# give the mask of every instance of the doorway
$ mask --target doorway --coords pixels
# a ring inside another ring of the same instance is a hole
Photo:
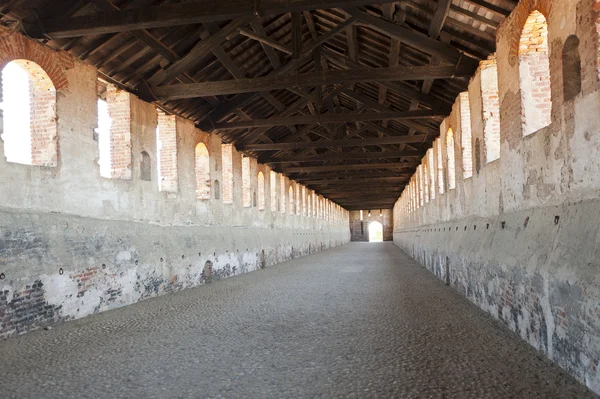
[[[383,227],[381,223],[376,221],[374,221],[369,224],[369,242],[383,242]]]

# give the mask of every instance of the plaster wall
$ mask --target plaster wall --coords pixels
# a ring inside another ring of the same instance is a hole
[[[448,154],[446,146],[441,144],[444,193],[421,205],[405,190],[394,209],[394,242],[443,280],[518,334],[526,341],[594,391],[600,393],[600,267],[598,260],[600,238],[600,93],[598,89],[598,4],[591,0],[522,1],[500,27],[497,39],[497,58],[500,107],[500,153],[498,159],[486,163],[480,70],[472,80],[468,88],[471,114],[473,178],[462,179],[462,163],[460,111],[457,101],[452,113],[442,124],[440,142],[445,145],[448,128],[452,128],[455,135],[456,189],[448,188]],[[548,22],[552,103],[551,124],[529,135],[523,136],[521,112],[518,55],[519,40],[525,19],[534,9],[541,10]],[[582,91],[573,99],[566,102],[563,98],[562,48],[567,38],[575,34],[580,42]],[[437,174],[433,186],[438,187],[439,180]]]
[[[210,180],[222,182],[221,143],[219,136],[199,131],[190,121],[176,118],[178,189],[174,192],[158,191],[156,138],[157,108],[131,95],[131,179],[109,179],[101,177],[98,162],[99,152],[97,138],[97,70],[73,59],[59,73],[65,79],[57,89],[58,163],[57,167],[38,167],[5,162],[4,143],[0,141],[0,304],[0,338],[136,302],[143,299],[269,266],[293,258],[347,243],[350,239],[347,211],[335,206],[336,213],[312,215],[271,212],[270,179],[265,179],[265,210],[259,210],[258,206],[244,207],[242,203],[241,153],[233,152],[234,202],[226,205],[211,192],[211,200],[196,200],[195,151],[196,143],[204,142],[210,153]],[[50,69],[53,57],[64,59],[67,55],[55,52],[18,35],[0,31],[0,46],[35,49]],[[142,150],[151,155],[152,175],[150,181],[141,180],[140,168]],[[269,177],[270,167],[252,162],[251,187],[256,191],[258,170]]]

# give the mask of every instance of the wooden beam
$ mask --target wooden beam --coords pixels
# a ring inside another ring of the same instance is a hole
[[[336,171],[362,170],[377,169],[409,169],[406,164],[400,163],[381,163],[377,164],[360,164],[338,165],[311,166],[305,167],[296,167],[282,168],[283,173],[309,173],[313,172]]]
[[[401,177],[384,177],[362,178],[355,178],[347,180],[324,180],[318,181],[312,180],[298,181],[307,186],[339,185],[343,186],[364,183],[371,184],[376,183],[380,183],[385,182],[393,184],[403,184],[409,179],[399,176]]]
[[[506,16],[510,15],[510,11],[506,10],[505,9],[495,5],[483,0],[466,0],[471,3],[487,9],[493,12],[506,17]]]
[[[296,125],[338,123],[371,121],[378,120],[392,120],[415,119],[429,119],[440,116],[444,116],[444,114],[431,111],[400,111],[398,112],[367,112],[360,114],[356,113],[342,114],[336,114],[332,113],[312,115],[303,115],[279,117],[275,117],[267,119],[259,119],[244,121],[217,123],[213,125],[216,130],[231,130],[262,127],[273,126]]]
[[[206,39],[199,42],[182,58],[164,70],[160,70],[151,77],[147,82],[151,85],[158,85],[164,82],[168,82],[192,68],[198,61],[202,57],[211,51],[222,42],[231,34],[237,31],[240,26],[244,26],[248,24],[252,21],[252,17],[244,17],[233,20],[215,34]]]
[[[358,8],[354,7],[345,9],[349,14],[360,19],[360,20],[379,32],[397,39],[406,44],[430,55],[437,55],[453,64],[457,63],[462,59],[473,65],[478,65],[477,60],[471,59],[461,54],[457,49],[450,45],[431,38],[419,32],[412,30],[400,25],[370,14]]]
[[[388,89],[393,90],[405,97],[410,99],[414,98],[431,108],[441,108],[443,104],[452,104],[446,101],[443,102],[434,97],[425,95],[418,90],[395,82],[381,81],[379,83],[386,86]],[[348,58],[327,49],[322,49],[321,52],[324,58],[337,65],[345,69],[362,69],[362,66],[349,60]]]
[[[346,140],[323,140],[308,142],[275,143],[259,144],[251,144],[240,147],[239,150],[254,151],[288,150],[309,148],[352,147],[362,147],[372,145],[397,144],[418,143],[423,143],[426,137],[425,135],[415,135],[413,136],[402,136],[364,139]]]
[[[284,76],[270,76],[237,80],[232,80],[162,86],[152,88],[152,92],[157,99],[168,100],[203,97],[207,96],[268,91],[282,89],[295,86],[302,87],[337,84],[349,84],[374,81],[407,81],[433,79],[450,79],[463,76],[471,76],[475,70],[470,66],[461,65],[457,66],[425,66],[382,68],[313,72]],[[169,79],[156,79],[153,76],[152,81],[164,81]]]
[[[315,155],[294,155],[277,158],[267,161],[268,164],[295,163],[329,161],[334,161],[368,159],[382,159],[411,157],[423,158],[423,153],[416,151],[407,150],[403,151],[368,152],[364,153],[360,152],[350,153],[330,153]]]
[[[107,11],[86,15],[72,16],[66,16],[40,20],[24,25],[25,31],[32,37],[41,38],[46,34],[54,39],[121,32],[140,29],[147,29],[230,20],[242,17],[250,17],[256,15],[275,15],[289,12],[319,9],[335,8],[388,2],[384,0],[297,0],[293,1],[283,0],[263,0],[259,2],[247,0],[204,0],[200,2],[189,2],[173,4],[168,4],[124,10]]]
[[[292,54],[292,50],[280,43],[275,40],[270,38],[265,35],[264,36],[255,32],[253,32],[244,28],[239,28],[238,30],[241,35],[245,36],[267,45],[271,47],[287,54]]]
[[[434,14],[428,30],[428,34],[431,38],[436,39],[439,35],[441,31],[448,16],[452,0],[438,0],[436,10]]]

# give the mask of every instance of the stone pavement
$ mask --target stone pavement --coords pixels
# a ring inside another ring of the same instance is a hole
[[[412,260],[391,243],[354,243],[247,274],[57,326],[49,331],[42,330],[0,342],[0,398],[389,398],[548,398],[594,397],[590,392],[545,360],[526,344]]]

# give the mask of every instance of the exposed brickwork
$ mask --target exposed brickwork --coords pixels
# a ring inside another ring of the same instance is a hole
[[[158,111],[157,141],[158,179],[159,191],[178,192],[178,187],[177,151],[177,138],[176,117],[173,115],[168,115],[161,111]]]
[[[131,94],[126,91],[117,88],[113,85],[107,85],[107,102],[109,115],[111,119],[110,138],[110,178],[119,179],[131,179],[132,173],[131,128]]]
[[[370,217],[368,210],[358,211],[353,211],[349,212],[351,239],[351,241],[365,242],[369,241],[369,225],[374,222],[378,222],[382,224],[383,230],[383,241],[393,241],[393,232],[394,228],[393,223],[393,212],[389,209],[385,209],[381,210],[377,209],[370,211]],[[361,211],[363,216],[361,221]]]
[[[448,189],[455,189],[456,185],[455,151],[455,146],[454,133],[452,129],[448,129],[446,136],[447,165],[448,185]]]
[[[425,203],[429,203],[430,196],[428,195],[430,194],[429,173],[428,166],[426,162],[423,162],[423,167],[421,171],[423,181],[423,185],[424,197]]]
[[[280,174],[279,176],[280,184],[280,211],[281,213],[285,213],[286,209],[286,200],[287,192],[286,188],[287,184],[287,178],[284,176]]]
[[[257,176],[258,199],[258,207],[261,211],[265,209],[265,181],[264,174],[260,170]]]
[[[233,144],[222,144],[221,148],[222,154],[222,173],[223,177],[222,188],[222,197],[223,203],[228,204],[233,203],[234,188],[233,169]]]
[[[434,158],[434,149],[428,149],[426,156],[428,166],[428,170],[429,174],[428,176],[430,184],[429,185],[429,194],[432,201],[436,198],[436,185],[435,178],[436,172]]]
[[[252,192],[251,175],[250,158],[243,155],[242,160],[242,203],[244,207],[252,207]]]
[[[61,51],[55,51],[37,41],[29,39],[24,36],[18,34],[14,34],[13,30],[0,26],[0,71],[8,63],[15,60],[27,60],[32,61],[41,67],[41,68],[49,77],[56,91],[67,90],[68,82],[65,72],[74,67],[74,60],[68,53]]]
[[[211,196],[211,187],[210,164],[210,157],[208,149],[204,143],[198,143],[195,148],[195,167],[196,189],[196,198],[199,200],[210,200]],[[216,195],[214,199],[218,199]]]
[[[469,98],[468,92],[464,92],[459,95],[461,128],[461,152],[462,156],[463,180],[472,177],[473,173],[472,147],[471,118]]]
[[[278,211],[279,205],[278,190],[277,173],[273,171],[270,171],[270,197],[271,211],[274,212]]]
[[[496,59],[495,57],[482,62],[480,67],[481,71],[481,91],[483,115],[484,133],[484,149],[487,164],[499,158],[500,148],[500,109],[498,87],[498,75]]]
[[[430,270],[519,335],[538,350],[596,392],[600,392],[600,331],[597,312],[589,313],[588,309],[598,302],[599,286],[591,281],[595,265],[588,261],[595,251],[585,238],[596,235],[598,202],[598,136],[598,83],[600,71],[600,0],[521,0],[514,11],[500,26],[497,37],[497,58],[484,61],[469,85],[472,143],[465,147],[462,97],[458,98],[451,113],[441,126],[442,156],[438,163],[449,169],[450,155],[446,146],[447,130],[454,129],[456,167],[460,168],[466,152],[471,148],[475,173],[470,179],[456,179],[456,189],[442,194],[421,209],[417,206],[421,174],[418,170],[395,206],[395,242]],[[523,123],[533,105],[535,123]],[[432,167],[428,156],[421,167]]]
[[[295,197],[295,212],[297,215],[301,215],[302,213],[301,203],[300,190],[300,184],[296,183],[294,183],[295,190],[295,194],[294,199]]]
[[[294,187],[293,183],[291,183],[288,188],[288,192],[289,210],[289,214],[293,215],[294,213],[295,215],[295,196]]]
[[[40,280],[36,280],[31,285],[27,285],[21,290],[12,292],[9,290],[0,291],[0,337],[26,332],[41,327],[54,324],[62,319],[60,316],[60,306],[55,306],[48,303],[44,298],[44,285]]]
[[[441,141],[438,137],[434,143],[434,150],[436,154],[437,173],[438,191],[439,194],[444,194],[445,191],[444,178],[443,156],[442,151]]]
[[[551,123],[551,110],[552,106],[550,80],[549,52],[548,47],[548,29],[546,19],[540,11],[533,11],[526,21],[521,37],[519,49],[519,61],[521,96],[521,108],[523,134],[527,135],[535,132]]]
[[[4,121],[6,125],[3,130],[3,138],[5,142],[5,154],[8,161],[38,166],[56,167],[58,163],[58,156],[57,143],[58,133],[56,111],[56,91],[52,81],[46,72],[37,63],[27,60],[17,60],[9,62],[2,71],[3,91],[2,95],[6,110]],[[27,107],[30,118],[26,121],[22,114],[26,110],[20,107]],[[22,93],[27,87],[30,92],[26,99]],[[14,74],[23,75],[22,80],[17,78]],[[17,83],[20,87],[14,87]],[[20,84],[26,86],[21,88]]]

